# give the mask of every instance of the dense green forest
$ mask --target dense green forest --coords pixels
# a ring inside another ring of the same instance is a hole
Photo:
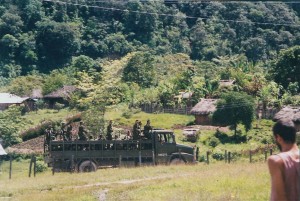
[[[289,104],[299,100],[293,96],[299,92],[300,70],[299,64],[300,38],[300,4],[279,2],[216,1],[206,2],[184,1],[136,1],[64,0],[60,1],[44,0],[0,0],[0,81],[1,91],[7,91],[22,96],[30,95],[33,88],[42,87],[44,95],[64,85],[71,84],[83,89],[73,97],[73,105],[84,110],[85,104],[95,100],[104,101],[107,105],[125,102],[135,105],[147,102],[158,102],[166,107],[175,105],[172,97],[180,91],[194,91],[194,103],[203,97],[218,97],[224,92],[229,90],[245,92],[269,103],[284,99]],[[217,82],[221,79],[236,79],[236,84],[231,88],[221,88]]]

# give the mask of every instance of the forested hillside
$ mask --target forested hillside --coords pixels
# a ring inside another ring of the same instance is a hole
[[[129,1],[113,0],[109,1],[83,0],[54,1],[50,0],[0,0],[0,81],[1,91],[6,91],[22,96],[29,95],[36,86],[42,88],[44,95],[64,85],[76,85],[82,89],[83,94],[77,94],[73,102],[79,108],[92,100],[104,99],[107,104],[126,102],[132,105],[148,102],[158,102],[163,105],[174,105],[172,97],[181,90],[193,91],[195,103],[200,97],[217,97],[227,89],[220,89],[218,79],[235,79],[236,84],[232,90],[245,92],[251,95],[264,97],[267,102],[282,96],[286,91],[293,95],[297,94],[300,71],[299,62],[300,29],[299,12],[300,3],[269,2],[225,1],[198,2],[194,1]]]

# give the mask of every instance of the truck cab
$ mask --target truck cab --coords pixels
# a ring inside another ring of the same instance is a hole
[[[155,140],[154,139],[156,162],[158,164],[172,164],[189,163],[193,163],[197,160],[196,157],[196,153],[194,148],[189,146],[178,144],[176,142],[174,132],[171,130],[153,130],[152,132],[152,136],[153,136]]]

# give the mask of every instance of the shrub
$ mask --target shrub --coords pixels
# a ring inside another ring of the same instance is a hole
[[[131,111],[130,110],[126,110],[128,111],[123,112],[121,116],[127,119],[130,119],[132,116],[133,115]]]
[[[208,141],[208,145],[212,147],[216,147],[219,143],[220,145],[220,140],[217,138],[213,136],[209,138]]]
[[[212,155],[212,159],[213,158],[217,160],[224,160],[225,156],[223,155],[225,154],[218,151],[216,153],[215,151]]]
[[[44,162],[40,161],[36,161],[36,173],[40,173],[46,171],[48,168]]]

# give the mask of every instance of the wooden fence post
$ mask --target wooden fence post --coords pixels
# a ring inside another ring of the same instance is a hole
[[[34,155],[33,160],[33,168],[34,178],[36,175],[36,157]]]
[[[265,158],[265,163],[267,160],[267,150],[265,148],[264,152]]]
[[[141,152],[142,151],[139,151],[139,165],[140,167],[142,163]]]
[[[227,155],[227,150],[225,150],[224,159],[225,159],[225,163],[227,163],[228,156]]]
[[[209,151],[207,151],[207,164],[209,164]]]
[[[12,156],[10,153],[10,160],[9,173],[9,179],[11,179],[12,175]]]
[[[33,154],[31,157],[29,168],[29,175],[27,176],[31,177],[32,166],[33,160]]]
[[[249,154],[249,158],[251,164],[252,162],[252,151],[250,149]]]
[[[53,159],[52,173],[53,176],[55,173],[55,156]]]
[[[270,156],[271,156],[273,152],[272,148],[270,148]]]
[[[71,172],[72,174],[75,170],[74,163],[74,155],[72,155],[71,158]]]
[[[228,162],[230,165],[231,157],[231,152],[228,152]]]

